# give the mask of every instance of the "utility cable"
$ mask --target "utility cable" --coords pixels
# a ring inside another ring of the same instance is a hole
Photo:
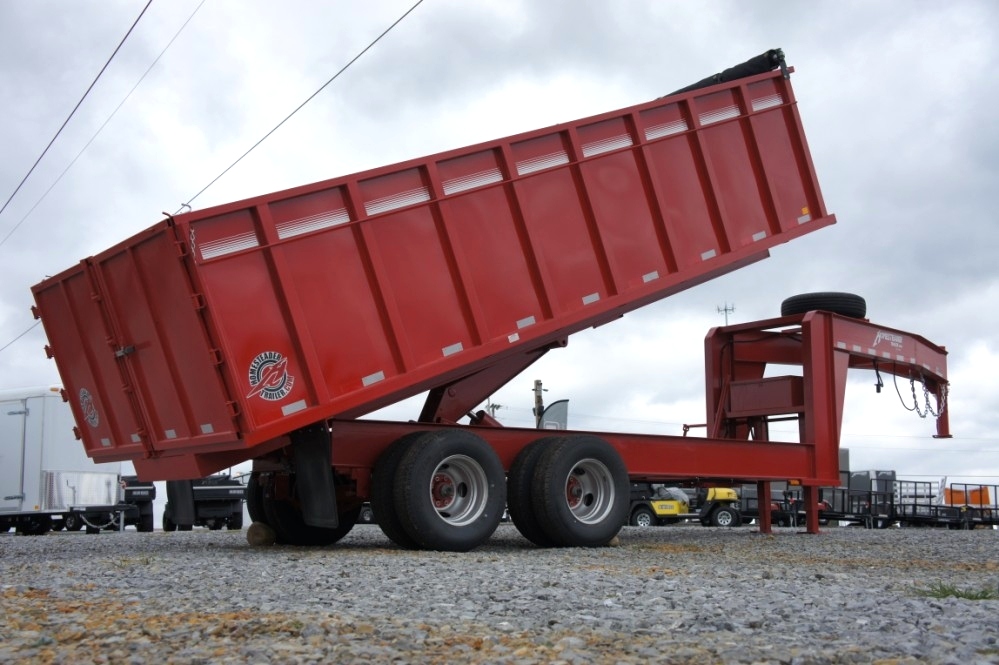
[[[49,187],[21,219],[0,241],[1,247],[9,238],[27,219],[62,179],[105,128],[163,56],[198,12],[206,0],[202,0],[183,24],[130,90],[95,133]]]
[[[18,340],[23,337],[36,327],[41,322],[36,320],[30,327],[20,334],[15,337],[2,347],[0,347],[0,352],[5,350]]]
[[[110,64],[153,1],[149,0],[141,12],[92,82],[41,154],[0,209],[0,214],[2,214],[59,136]]]
[[[182,204],[174,214],[180,214],[186,208],[191,210],[191,203],[213,185],[268,138],[323,90],[334,81],[401,22],[421,4],[424,0],[417,0],[417,2],[347,63],[332,77],[275,126],[238,158],[203,188],[186,202]]]

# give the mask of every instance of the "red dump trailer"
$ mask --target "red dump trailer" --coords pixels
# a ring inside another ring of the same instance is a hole
[[[822,200],[783,56],[777,49],[691,88],[631,108],[170,218],[33,287],[36,317],[41,318],[86,450],[95,461],[130,460],[143,479],[194,479],[253,459],[247,502],[252,519],[269,524],[283,543],[331,544],[347,533],[367,500],[386,534],[403,547],[465,551],[487,540],[507,504],[519,531],[539,546],[593,546],[607,543],[626,520],[630,481],[681,478],[763,480],[795,478],[807,488],[838,482],[838,419],[846,364],[871,366],[875,328],[861,320],[818,311],[770,322],[759,354],[744,360],[757,335],[740,326],[717,330],[708,338],[708,438],[565,432],[543,438],[537,430],[505,428],[483,412],[469,413],[494,391],[573,334],[769,256],[769,248],[834,223]],[[944,351],[904,333],[879,328],[900,352],[880,361],[882,370],[929,377],[932,390],[945,386]],[[428,396],[418,420],[399,424],[358,417],[423,392]],[[800,442],[766,442],[765,422],[779,411],[803,422]],[[769,352],[779,362],[806,364],[804,377],[779,381],[760,378]]]

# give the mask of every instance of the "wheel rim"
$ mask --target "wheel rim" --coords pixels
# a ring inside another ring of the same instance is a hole
[[[636,525],[640,527],[651,527],[651,516],[647,513],[643,512],[636,516]]]
[[[615,493],[612,473],[605,464],[595,459],[587,458],[579,462],[568,474],[565,485],[565,497],[569,510],[577,520],[585,524],[598,524],[604,520],[614,505]]]
[[[432,475],[429,490],[431,502],[440,518],[448,524],[460,526],[472,523],[482,514],[488,497],[488,482],[486,474],[482,467],[470,457],[463,455],[454,455],[446,458],[439,464]]]
[[[733,515],[729,511],[723,510],[718,512],[717,518],[717,522],[719,526],[727,527],[731,525],[733,521]]]

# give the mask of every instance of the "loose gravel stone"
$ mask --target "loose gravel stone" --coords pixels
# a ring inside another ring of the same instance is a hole
[[[751,528],[713,529],[691,526],[622,530],[616,546],[593,549],[538,549],[504,523],[486,545],[470,553],[415,552],[396,548],[375,525],[359,525],[339,544],[324,548],[248,545],[244,532],[54,533],[39,537],[0,535],[0,662],[85,663],[514,663],[769,663],[795,665],[834,663],[999,663],[999,599],[973,600],[946,595],[948,590],[999,594],[999,531],[831,528],[815,536],[784,528],[763,536]]]

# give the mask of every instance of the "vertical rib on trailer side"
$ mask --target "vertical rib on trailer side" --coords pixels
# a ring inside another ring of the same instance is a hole
[[[500,366],[511,367],[571,334],[766,257],[771,247],[833,223],[819,192],[789,79],[775,71],[544,129],[184,215],[167,221],[34,288],[37,303],[71,398],[86,390],[101,427],[82,427],[87,449],[97,459],[137,459],[148,476],[173,477],[214,472],[233,452],[254,458],[288,432],[328,418],[353,418],[399,400]],[[64,285],[82,280],[92,285],[60,299]]]

